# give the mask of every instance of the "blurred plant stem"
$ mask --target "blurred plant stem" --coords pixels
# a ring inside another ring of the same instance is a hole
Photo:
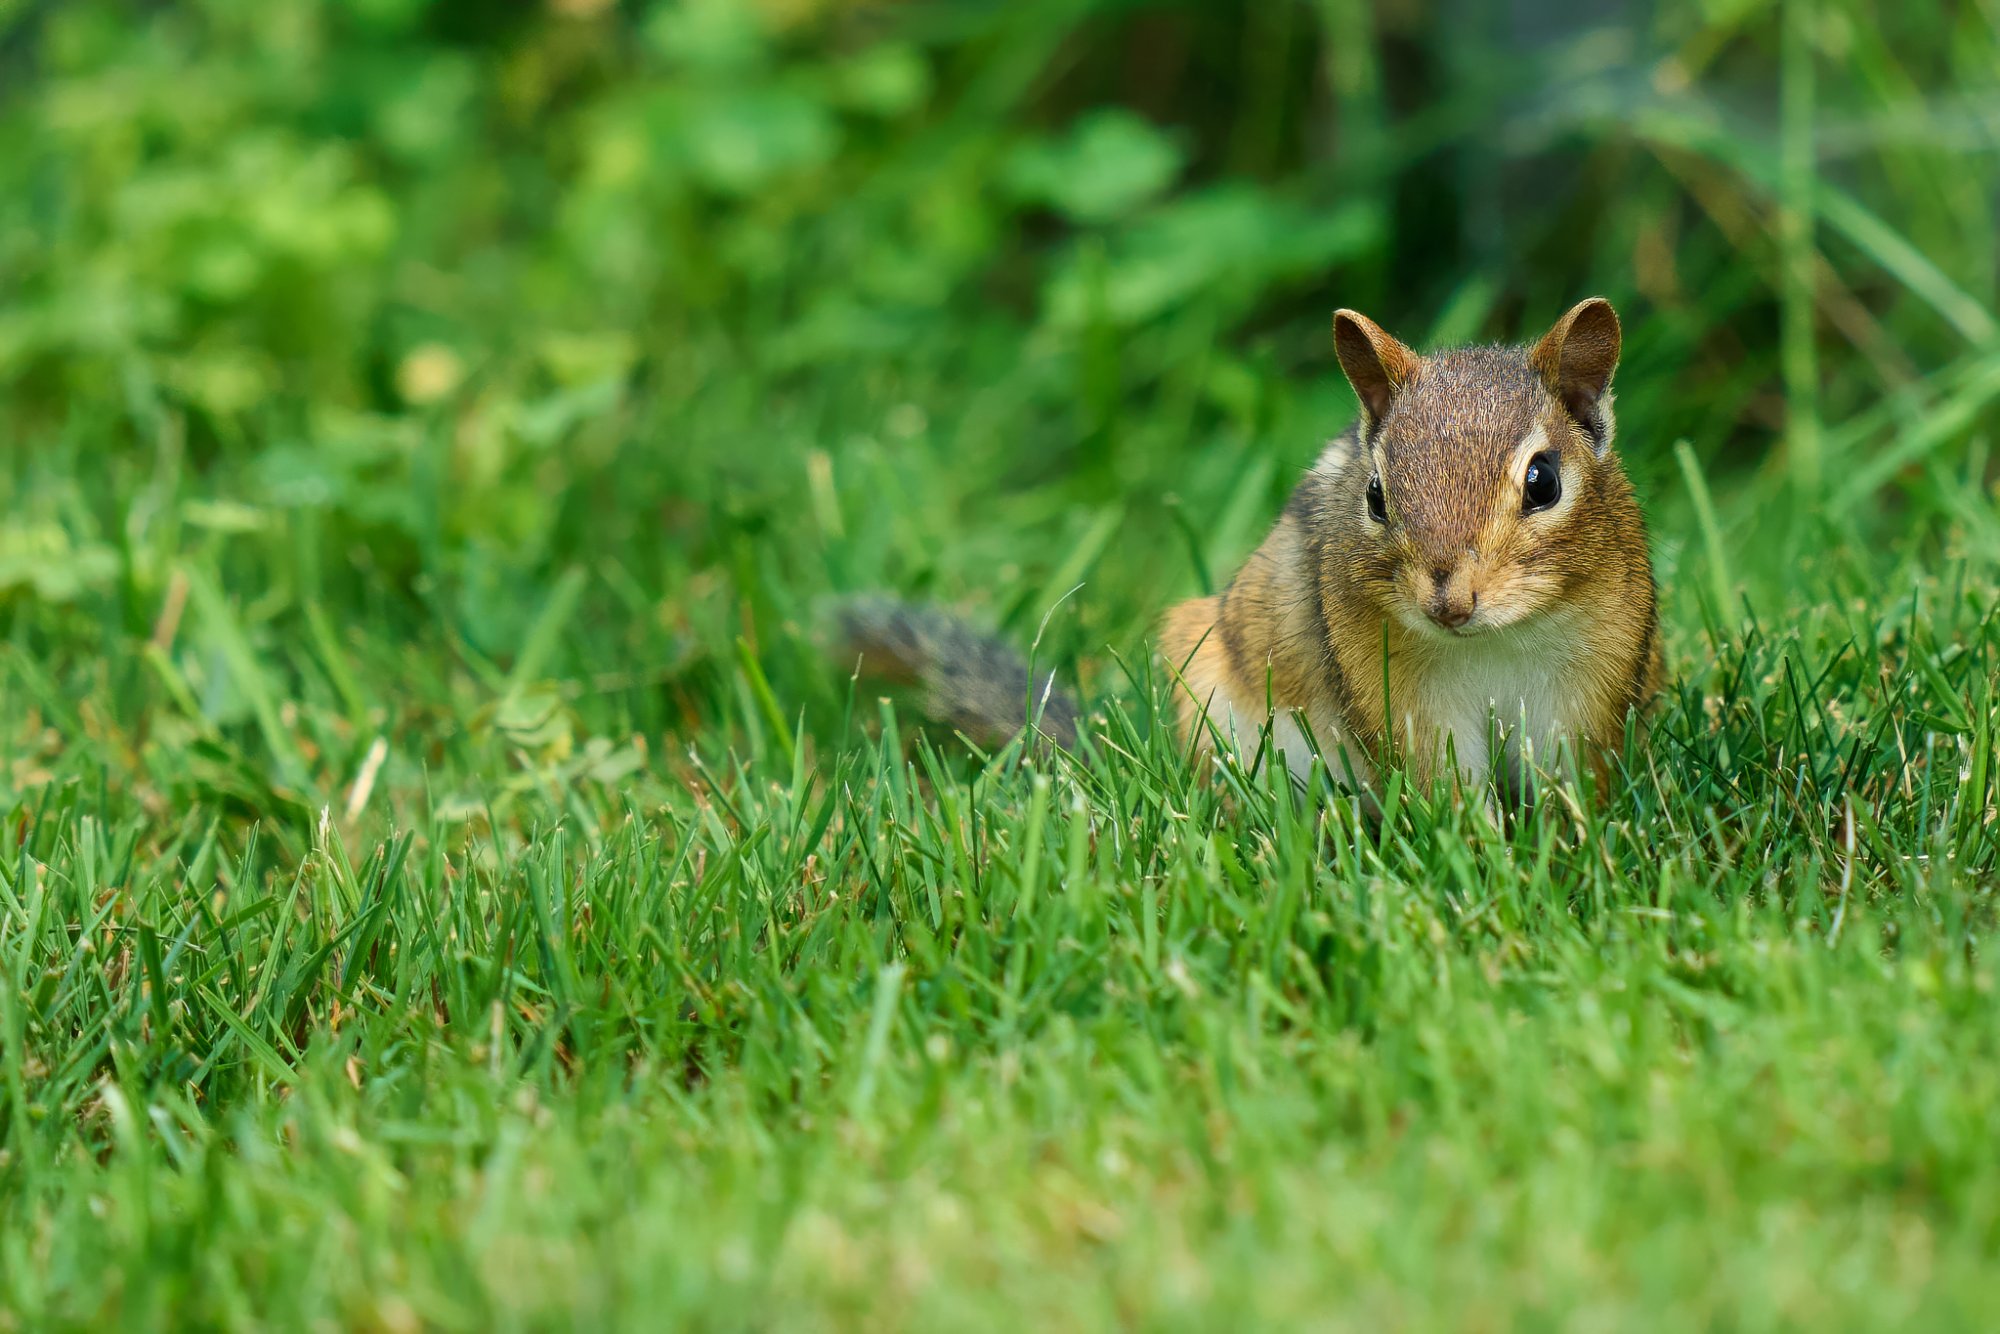
[[[1814,115],[1815,87],[1812,42],[1818,0],[1783,0],[1781,83],[1781,169],[1779,241],[1781,253],[1781,362],[1785,396],[1787,453],[1792,478],[1802,498],[1816,498],[1820,490],[1822,466],[1819,412],[1819,374],[1815,336],[1816,288]]]

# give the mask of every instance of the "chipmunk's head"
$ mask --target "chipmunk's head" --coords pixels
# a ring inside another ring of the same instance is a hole
[[[1383,612],[1418,634],[1443,640],[1517,625],[1563,604],[1565,593],[1606,563],[1606,544],[1632,540],[1624,511],[1637,512],[1614,456],[1610,384],[1620,351],[1620,327],[1610,303],[1595,297],[1573,307],[1533,347],[1479,347],[1419,356],[1370,320],[1345,308],[1334,316],[1336,352],[1364,410],[1354,464],[1345,470],[1332,501],[1354,511],[1341,516],[1349,574]]]

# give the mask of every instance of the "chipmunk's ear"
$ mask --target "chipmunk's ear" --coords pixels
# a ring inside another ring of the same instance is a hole
[[[1346,376],[1353,387],[1371,426],[1381,420],[1416,368],[1419,360],[1415,353],[1362,314],[1343,308],[1334,313],[1335,350]]]
[[[1546,333],[1529,354],[1530,364],[1578,423],[1589,432],[1600,456],[1610,449],[1614,432],[1610,383],[1620,355],[1621,333],[1617,315],[1608,301],[1597,296],[1576,304]]]

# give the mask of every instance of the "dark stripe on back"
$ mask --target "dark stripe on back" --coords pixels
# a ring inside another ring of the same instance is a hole
[[[1328,618],[1324,556],[1326,543],[1324,537],[1316,534],[1308,540],[1306,548],[1313,629],[1317,637],[1316,654],[1317,662],[1331,696],[1335,712],[1344,727],[1352,728],[1351,715],[1352,698],[1333,644],[1331,625]]]
[[[1228,613],[1229,603],[1235,580],[1219,594],[1216,626],[1233,673],[1238,683],[1248,683],[1249,677],[1244,662],[1242,646]]]

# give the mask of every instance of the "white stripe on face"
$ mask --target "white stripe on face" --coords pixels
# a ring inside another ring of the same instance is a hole
[[[1550,444],[1544,424],[1538,423],[1518,442],[1512,461],[1512,474],[1518,486],[1525,473],[1528,461],[1535,454],[1548,449]]]

